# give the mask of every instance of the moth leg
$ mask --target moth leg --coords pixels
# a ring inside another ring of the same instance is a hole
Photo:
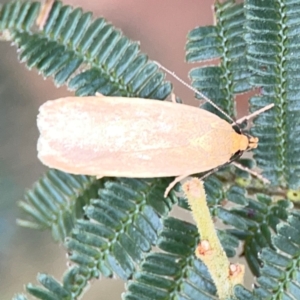
[[[232,162],[231,164],[240,169],[247,172],[253,176],[257,178],[262,181],[262,182],[266,184],[270,184],[270,181],[266,178],[264,177],[260,174],[240,164],[236,162]]]
[[[181,175],[175,178],[168,186],[165,191],[164,196],[166,198],[171,190],[172,190],[177,183],[191,175],[192,174],[184,174],[186,175]]]
[[[106,97],[104,95],[98,92],[96,92],[95,95],[97,97]]]
[[[175,93],[172,92],[171,97],[171,102],[174,103],[178,103],[182,104],[183,103],[181,99],[178,97],[176,97]]]
[[[175,93],[172,92],[171,97],[171,101],[174,103],[176,103],[176,97]]]

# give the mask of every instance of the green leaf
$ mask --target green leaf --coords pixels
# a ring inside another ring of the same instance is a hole
[[[274,247],[271,238],[272,232],[276,231],[276,227],[280,222],[282,220],[286,220],[288,217],[288,213],[292,210],[293,206],[289,201],[281,200],[276,203],[272,203],[272,199],[265,195],[261,194],[256,196],[256,199],[248,199],[248,205],[238,208],[234,208],[230,210],[220,209],[219,217],[223,220],[224,223],[234,226],[237,229],[231,229],[227,232],[244,241],[244,254],[250,268],[254,275],[259,276],[261,261],[258,255],[264,247]]]
[[[299,263],[300,252],[299,247],[299,238],[300,234],[299,230],[300,226],[300,218],[298,210],[297,212],[293,213],[287,218],[286,222],[280,221],[277,226],[277,233],[272,236],[272,248],[268,246],[264,247],[260,253],[259,257],[261,261],[260,268],[260,277],[257,278],[257,282],[258,286],[254,289],[252,298],[250,296],[250,292],[241,287],[235,289],[236,296],[243,294],[249,296],[237,299],[267,299],[273,300],[278,299],[298,299],[300,291],[299,284],[300,280]],[[286,244],[287,242],[298,251],[291,253],[290,247]]]
[[[209,66],[199,67],[191,70],[190,75],[193,87],[199,90],[231,116],[235,116],[234,98],[235,94],[247,91],[251,88],[248,81],[250,75],[245,54],[246,46],[243,36],[244,31],[243,26],[245,20],[243,4],[236,4],[235,1],[226,1],[223,3],[215,3],[215,10],[217,25],[215,26],[199,27],[194,29],[188,34],[186,48],[186,58],[187,62],[199,62],[210,59],[220,59],[220,64],[217,66]],[[212,108],[210,104],[206,103],[202,107],[207,109],[224,118],[222,114],[214,108]],[[196,97],[201,98],[197,94]]]
[[[299,70],[297,51],[299,44],[296,35],[299,19],[296,8],[293,2],[256,1],[248,0],[246,7],[246,31],[245,38],[247,42],[247,56],[252,74],[250,81],[253,87],[260,87],[260,95],[252,97],[250,101],[251,112],[273,102],[276,107],[255,118],[251,132],[260,139],[259,147],[253,152],[258,165],[263,171],[263,175],[271,181],[273,185],[277,185],[292,189],[298,189],[300,185],[299,142],[298,133],[300,123],[299,88],[297,77]]]
[[[88,285],[87,274],[86,270],[73,266],[66,271],[63,277],[62,284],[57,281],[56,279],[49,275],[45,274],[38,274],[37,279],[42,286],[37,286],[29,283],[26,287],[27,292],[28,292],[36,298],[43,300],[66,300],[77,299],[82,293],[84,288]],[[27,298],[23,298],[26,296],[18,295],[19,298],[14,298],[14,300],[27,300]]]
[[[103,276],[111,276],[114,272],[121,278],[126,279],[130,277],[136,266],[141,260],[145,254],[151,250],[151,246],[157,244],[158,234],[162,227],[162,220],[169,212],[173,205],[177,200],[172,191],[167,199],[164,198],[164,191],[170,180],[164,180],[164,185],[161,180],[148,180],[137,179],[121,178],[114,181],[110,180],[105,181],[104,188],[99,190],[99,199],[92,200],[89,205],[85,207],[85,217],[88,220],[78,220],[76,226],[73,230],[71,237],[66,240],[66,246],[70,253],[70,259],[78,264],[81,268],[85,268],[89,273],[91,277],[99,277],[101,273]]]
[[[194,256],[195,247],[198,243],[198,234],[195,226],[183,221],[172,218],[167,218],[164,222],[164,227],[158,242],[159,250],[164,252],[151,253],[147,254],[139,266],[141,267],[134,272],[132,280],[127,283],[126,292],[123,296],[123,299],[173,299],[215,299],[216,289],[204,264]]]
[[[89,203],[91,197],[96,197],[98,189],[102,185],[101,181],[93,177],[80,175],[72,175],[56,170],[50,170],[36,183],[33,188],[26,193],[23,201],[20,201],[19,205],[23,211],[27,214],[27,220],[18,220],[18,224],[27,227],[39,229],[51,229],[54,240],[62,242],[72,229],[77,218],[81,218],[83,214],[83,206]]]
[[[261,300],[261,298],[259,298],[253,295],[253,293],[249,291],[244,287],[241,285],[237,285],[235,288],[235,295],[237,300]]]
[[[28,2],[18,1],[13,2],[9,2],[5,4],[1,7],[0,18],[0,31],[2,32],[5,30],[16,30],[21,31],[30,31],[38,15],[40,8],[40,2],[34,2],[26,1]]]
[[[4,6],[0,20],[0,28],[9,30],[11,38],[20,51],[20,60],[26,63],[29,68],[36,68],[44,77],[52,76],[57,87],[65,84],[79,96],[88,95],[93,95],[97,92],[107,95],[115,95],[131,97],[151,98],[161,100],[166,98],[171,92],[172,88],[170,83],[164,81],[164,74],[159,70],[156,64],[148,60],[148,57],[140,52],[138,43],[132,42],[103,18],[92,20],[92,13],[83,13],[81,9],[74,9],[70,6],[65,6],[59,1],[55,1],[42,31],[33,32],[30,27],[35,20],[38,7],[32,13],[32,8],[26,17],[27,23],[19,25],[19,14],[13,12],[21,5],[19,1],[10,5]],[[12,19],[8,23],[9,15]],[[29,18],[31,23],[27,22]]]

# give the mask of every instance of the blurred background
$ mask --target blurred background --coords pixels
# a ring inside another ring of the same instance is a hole
[[[0,101],[1,105],[0,114],[0,300],[11,299],[15,293],[23,291],[23,285],[31,282],[36,283],[36,276],[38,272],[45,272],[51,274],[60,280],[66,266],[65,252],[63,247],[53,244],[50,233],[37,231],[21,228],[16,225],[16,219],[21,215],[16,203],[22,198],[24,193],[47,169],[37,160],[36,145],[38,134],[36,123],[36,117],[39,106],[47,100],[72,94],[64,88],[56,88],[50,79],[45,81],[35,70],[30,71],[18,62],[16,50],[7,42],[0,42]],[[156,60],[180,76],[188,82],[188,72],[192,66],[184,63],[186,35],[189,31],[197,26],[213,24],[212,9],[213,0],[202,1],[198,0],[137,0],[76,0],[64,2],[75,7],[79,6],[88,11],[93,11],[95,17],[103,16],[117,27],[121,29],[128,38],[141,41],[141,48],[151,59]],[[122,281],[117,281],[108,280],[92,284],[90,289],[83,298],[91,300],[102,299],[119,299],[124,285]],[[179,83],[171,79],[174,84],[176,94],[182,98],[185,103],[196,104],[192,92],[188,90]],[[2,4],[9,1],[0,0]]]

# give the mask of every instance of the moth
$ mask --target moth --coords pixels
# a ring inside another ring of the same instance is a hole
[[[176,183],[182,178],[194,174],[212,170],[229,162],[235,155],[239,156],[244,152],[257,147],[258,139],[235,130],[231,124],[212,113],[203,109],[182,104],[163,101],[135,98],[117,97],[109,97],[101,95],[89,97],[68,97],[46,102],[40,107],[37,122],[40,135],[38,142],[38,157],[42,163],[50,167],[74,174],[94,175],[100,177],[106,176],[142,178],[178,176]]]

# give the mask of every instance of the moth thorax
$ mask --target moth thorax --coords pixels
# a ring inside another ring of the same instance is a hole
[[[232,146],[232,154],[234,154],[238,152],[239,151],[245,151],[249,149],[256,148],[258,139],[256,138],[251,137],[244,134],[240,134],[235,132],[233,133]]]

